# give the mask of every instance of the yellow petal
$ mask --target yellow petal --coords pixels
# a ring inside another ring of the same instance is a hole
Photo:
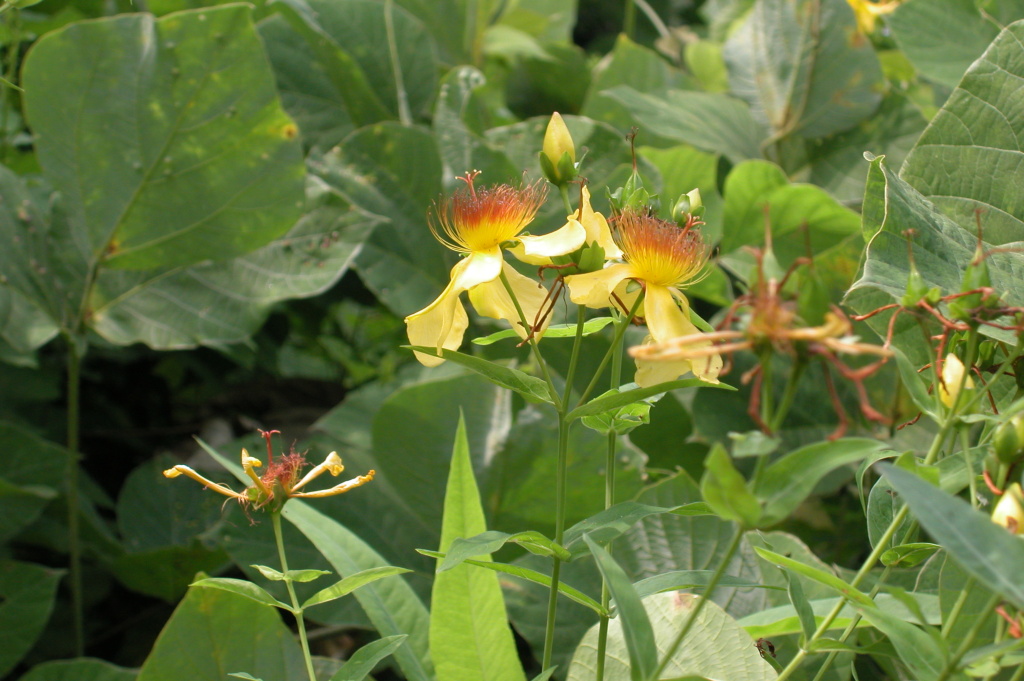
[[[623,254],[613,239],[607,221],[603,215],[594,211],[590,202],[590,192],[585,185],[582,190],[582,213],[580,221],[586,231],[586,243],[596,242],[603,248],[606,260],[622,259]]]
[[[511,251],[518,259],[529,264],[542,265],[550,263],[550,257],[564,255],[574,252],[583,245],[587,237],[587,232],[583,225],[573,217],[569,217],[565,225],[557,230],[548,234],[537,236],[523,236],[517,237],[518,243]]]
[[[514,304],[500,279],[480,285],[470,290],[469,295],[475,310],[481,315],[493,318],[506,320],[521,338],[527,338],[527,333]],[[505,262],[503,270],[521,308],[528,324],[538,323],[538,313],[547,297],[547,290],[537,282],[521,274]],[[540,336],[546,327],[549,315],[545,317],[536,335]]]
[[[612,293],[619,283],[635,275],[630,264],[614,264],[595,272],[569,276],[565,278],[565,282],[569,289],[572,302],[594,308],[609,307]]]
[[[961,360],[952,353],[947,355],[943,363],[941,375],[942,379],[939,386],[940,401],[947,407],[951,408],[956,400],[962,384],[964,389],[971,390],[975,386],[969,374],[965,377],[966,369]]]
[[[456,350],[461,344],[464,333],[468,326],[468,316],[459,298],[461,293],[483,282],[497,279],[503,262],[499,248],[472,254],[455,265],[451,272],[451,281],[438,298],[427,307],[405,318],[410,344],[435,348],[439,351],[443,349]],[[424,365],[430,367],[440,365],[444,359],[415,352],[416,358]]]
[[[684,296],[673,289],[648,284],[644,301],[644,311],[646,322],[651,334],[651,342],[664,342],[668,339],[700,333],[689,318],[688,305]],[[717,377],[723,365],[720,355],[716,354],[706,358],[701,358],[660,361],[637,360],[637,373],[636,382],[643,387],[661,382],[674,380],[686,373],[691,372],[698,378],[710,383],[718,383]],[[690,347],[697,348],[709,345],[709,341],[704,344],[693,343]],[[655,365],[668,365],[660,367]]]
[[[567,152],[574,163],[575,161],[575,151],[573,141],[567,127],[559,113],[554,112],[547,126],[542,146],[542,151],[556,168],[563,154]]]

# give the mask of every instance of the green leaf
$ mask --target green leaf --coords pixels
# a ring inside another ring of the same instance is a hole
[[[706,587],[708,583],[714,574],[714,570],[676,570],[656,575],[637,582],[633,585],[636,591],[642,599],[657,593],[687,589],[697,590]],[[749,588],[780,589],[780,587],[770,586],[729,575],[722,575],[717,585],[724,587]]]
[[[4,645],[0,647],[0,675],[7,675],[33,646],[50,617],[57,590],[63,571],[49,569],[38,565],[5,559],[0,561],[0,631],[4,632]]]
[[[565,531],[562,543],[574,559],[589,552],[583,540],[583,535],[589,535],[593,541],[605,545],[626,532],[638,522],[648,516],[664,513],[674,512],[676,509],[645,504],[634,501],[629,501],[616,504],[574,525]]]
[[[899,5],[885,20],[896,42],[916,68],[926,77],[951,88],[956,87],[964,73],[985,50],[998,33],[997,25],[987,13],[982,11],[974,0],[909,0]]]
[[[331,574],[330,571],[310,569],[298,570],[289,570],[286,574],[267,566],[259,565],[250,565],[262,574],[267,580],[276,581],[311,582],[322,576]]]
[[[138,269],[192,264],[208,258],[223,259],[252,251],[287,231],[300,215],[304,169],[297,131],[280,106],[273,78],[251,19],[250,7],[239,4],[180,13],[157,20],[146,14],[130,14],[73,24],[43,37],[34,46],[22,70],[27,121],[34,132],[40,163],[62,197],[63,204],[89,266]],[[121,134],[110,134],[110,121],[117,121]]]
[[[120,667],[102,660],[89,658],[49,661],[35,666],[27,673],[20,677],[19,681],[135,681],[139,670]]]
[[[852,11],[844,0],[758,0],[741,25],[732,32],[723,49],[723,57],[728,68],[731,92],[747,102],[755,119],[779,138],[792,135],[807,138],[824,137],[850,128],[873,113],[879,104],[884,86],[881,68],[870,41],[850,39],[857,31]]]
[[[742,618],[739,623],[754,637],[763,637],[772,638],[801,633],[802,629],[799,619],[792,605],[788,604],[767,609]],[[905,620],[914,620],[914,613],[892,595],[882,593],[876,597],[875,602],[879,609]],[[943,619],[938,600],[935,595],[918,593],[913,596],[931,624],[941,624]],[[810,604],[816,619],[816,625],[820,625],[824,619],[838,604],[840,599],[836,598],[812,599]],[[847,628],[855,614],[853,605],[846,605],[829,627],[829,631]],[[863,628],[872,624],[861,618],[857,626]]]
[[[227,676],[237,678],[244,679],[248,681],[264,681],[245,672],[228,673]]]
[[[931,636],[920,628],[874,607],[861,607],[857,608],[861,615],[888,637],[899,654],[900,659],[908,666],[914,678],[920,681],[932,681],[939,678],[950,652],[946,640],[936,636]]]
[[[389,576],[411,572],[409,569],[391,566],[384,566],[367,569],[349,576],[313,595],[302,604],[303,609],[308,607],[340,598],[367,584]],[[322,572],[320,571],[308,571],[312,572]]]
[[[753,639],[728,615],[716,603],[707,603],[698,615],[684,646],[680,646],[662,674],[661,679],[674,679],[694,676],[732,681],[768,681],[777,677],[772,668],[756,651]],[[646,599],[643,604],[650,619],[659,650],[666,650],[695,606],[698,598],[690,593],[657,594]],[[631,677],[626,647],[619,617],[609,624],[605,677],[606,681],[625,681]],[[576,650],[568,674],[568,681],[592,681],[597,651],[598,628],[595,624],[586,634]]]
[[[741,100],[724,94],[679,90],[670,90],[660,97],[641,93],[628,86],[620,85],[602,93],[625,106],[641,127],[663,137],[686,143],[708,152],[720,153],[734,163],[762,156],[761,144],[768,135],[766,128],[754,118],[747,104]]]
[[[942,548],[937,544],[917,542],[919,543],[902,544],[889,549],[883,552],[880,558],[881,563],[886,566],[907,567],[914,567],[930,557],[937,551]]]
[[[152,650],[139,671],[137,681],[223,681],[226,670],[246,670],[257,678],[274,679],[297,679],[305,677],[305,669],[298,643],[279,615],[253,600],[220,589],[192,588],[186,595],[165,625]]]
[[[427,355],[443,358],[466,367],[479,374],[496,385],[512,390],[522,395],[527,399],[534,402],[551,402],[551,394],[546,383],[541,379],[529,375],[519,370],[499,365],[489,361],[454,351],[443,349],[439,351],[434,348],[419,346],[403,346]]]
[[[446,571],[441,566],[435,576],[431,600],[430,637],[431,651],[439,677],[453,680],[500,679],[525,680],[506,613],[502,594],[496,573],[466,565],[458,565]],[[446,491],[440,549],[450,551],[458,537],[475,535],[486,530],[486,523],[478,489],[472,466],[464,420],[460,416]],[[490,562],[490,556],[486,555],[479,562]]]
[[[575,338],[577,331],[577,324],[558,324],[549,326],[544,333],[543,339],[558,338]],[[472,342],[477,345],[490,345],[500,340],[508,338],[520,338],[513,329],[506,329],[486,336],[473,339]],[[583,336],[592,335],[615,321],[612,317],[599,317],[585,321],[583,328]]]
[[[818,626],[811,606],[803,590],[800,580],[795,575],[783,570],[788,586],[787,593],[799,620],[804,641],[811,641]]]
[[[363,681],[382,659],[390,655],[402,645],[406,639],[407,635],[395,635],[379,639],[363,646],[353,653],[341,668],[331,677],[329,681]]]
[[[873,601],[865,594],[851,586],[841,579],[818,568],[805,564],[769,550],[759,547],[755,547],[755,551],[764,559],[777,566],[798,575],[802,575],[822,584],[830,587],[857,604],[869,608],[875,607]]]
[[[726,384],[709,384],[699,379],[694,378],[676,380],[642,388],[633,388],[595,398],[571,411],[566,417],[569,421],[586,416],[600,414],[671,390],[695,387],[707,387],[722,388],[730,390],[735,390]]]
[[[733,465],[728,454],[720,444],[716,444],[709,453],[705,461],[705,472],[701,482],[701,492],[706,502],[720,518],[739,522],[745,529],[757,527],[760,521],[762,512],[758,500],[751,492],[746,481]]]
[[[622,635],[629,656],[631,681],[646,681],[653,678],[654,671],[658,665],[658,652],[655,642],[655,635],[649,617],[639,596],[623,570],[608,553],[585,533],[582,538],[594,556],[598,567],[608,587],[609,592],[616,602]]]
[[[640,426],[649,423],[650,419],[649,413],[653,405],[651,400],[657,398],[649,398],[648,400],[635,402],[599,414],[582,417],[581,421],[584,426],[604,435],[614,434],[623,435],[628,433]],[[596,399],[619,394],[619,390],[609,390],[595,398]]]
[[[110,566],[111,572],[123,585],[136,592],[162,599],[172,604],[179,601],[198,572],[219,570],[229,563],[228,555],[220,549],[212,550],[197,538],[186,545],[167,546],[117,555]]]
[[[536,555],[549,556],[556,556],[561,560],[570,560],[570,555],[568,551],[537,531],[526,531],[513,534],[495,531],[486,531],[467,539],[459,537],[450,543],[445,560],[438,567],[438,573],[452,569],[468,558],[494,553],[507,543],[517,543]]]
[[[0,420],[0,451],[4,451],[3,481],[21,492],[3,494],[0,498],[0,543],[5,543],[38,518],[50,501],[49,495],[43,489],[57,490],[62,488],[68,460],[67,452],[63,447],[42,438],[23,427]]]
[[[534,583],[549,588],[552,582],[550,576],[528,568],[502,563],[478,561],[467,558],[463,563],[511,575]],[[606,613],[605,609],[597,601],[576,589],[560,581],[558,585],[558,591],[570,599],[589,608],[598,614]],[[437,558],[445,558],[445,553],[416,549],[421,554]]]
[[[755,485],[754,494],[763,502],[761,525],[771,525],[786,519],[811,493],[816,485],[828,474],[837,468],[861,461],[885,448],[885,444],[877,440],[845,438],[838,440],[812,444],[786,454],[765,469]]]
[[[249,581],[231,578],[204,578],[194,582],[189,586],[216,589],[230,592],[247,598],[263,605],[280,608],[293,613],[292,607],[276,599],[265,590]]]
[[[1018,608],[1024,608],[1024,586],[1020,579],[1020,566],[1024,564],[1024,543],[1004,528],[993,523],[987,515],[971,508],[970,504],[939,489],[912,474],[895,467],[880,464],[881,472],[905,501],[924,529],[969,573],[989,589],[1003,596]]]

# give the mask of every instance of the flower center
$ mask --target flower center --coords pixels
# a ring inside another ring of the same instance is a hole
[[[451,196],[442,200],[431,217],[430,228],[437,239],[448,248],[457,252],[468,253],[490,250],[516,237],[533,219],[546,197],[546,187],[539,182],[519,188],[504,184],[476,190],[473,181],[480,171],[475,171],[459,178],[467,184]]]
[[[684,227],[642,213],[626,212],[614,217],[615,237],[626,259],[633,267],[639,278],[650,284],[668,287],[678,287],[693,281],[705,266],[709,255],[700,231],[696,226]]]

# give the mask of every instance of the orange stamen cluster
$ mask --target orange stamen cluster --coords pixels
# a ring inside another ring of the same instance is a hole
[[[456,252],[467,253],[491,250],[516,237],[533,219],[546,198],[547,187],[539,181],[519,188],[504,184],[482,189],[476,189],[473,183],[480,171],[474,171],[459,179],[467,185],[446,198],[442,199],[430,216],[430,228],[435,237],[448,248]]]
[[[638,278],[652,285],[671,287],[676,287],[695,282],[707,263],[709,252],[699,229],[692,226],[680,227],[674,223],[662,220],[645,213],[627,211],[613,217],[613,234],[626,259],[634,268]]]

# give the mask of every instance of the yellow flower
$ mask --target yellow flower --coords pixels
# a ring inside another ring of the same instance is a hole
[[[940,400],[946,407],[951,408],[956,400],[962,384],[964,388],[968,390],[973,389],[974,384],[970,376],[965,377],[965,368],[961,360],[955,354],[948,354],[943,362],[939,390]]]
[[[1013,534],[1024,535],[1024,493],[1019,483],[1013,483],[1004,492],[993,511],[992,520],[997,524],[1007,528]]]
[[[899,4],[899,0],[894,0],[887,2],[876,3],[870,0],[846,0],[854,12],[859,30],[867,35],[874,31],[876,22],[876,17],[893,12]]]
[[[175,478],[183,475],[226,497],[234,498],[246,507],[262,508],[275,502],[277,508],[290,498],[318,498],[344,493],[374,479],[375,471],[371,469],[366,475],[360,476],[326,489],[309,492],[299,491],[305,486],[326,471],[336,477],[344,471],[344,465],[336,452],[331,452],[322,463],[316,466],[300,479],[299,475],[306,462],[303,454],[293,453],[281,456],[275,462],[271,457],[263,474],[259,475],[254,469],[264,466],[261,461],[253,457],[243,448],[241,452],[242,468],[254,484],[239,493],[223,484],[216,483],[206,478],[187,465],[179,464],[162,472],[166,478]]]
[[[466,256],[452,269],[450,283],[434,302],[405,319],[411,345],[453,350],[459,347],[468,324],[468,316],[459,298],[466,291],[478,314],[508,321],[521,338],[542,334],[547,319],[538,319],[538,314],[547,298],[547,291],[542,285],[520,274],[503,260],[502,247],[515,246],[515,254],[527,263],[573,252],[584,243],[586,231],[577,219],[570,219],[560,230],[541,236],[520,236],[520,232],[532,221],[546,196],[545,186],[536,183],[520,188],[504,185],[481,189],[475,188],[473,181],[479,173],[475,171],[461,178],[467,185],[439,205],[430,227],[436,238],[447,247]],[[532,329],[523,328],[518,311],[500,279],[502,273],[507,279],[526,320],[535,325]],[[443,362],[442,358],[416,353],[417,359],[426,366],[435,366]]]
[[[600,213],[593,210],[590,200],[591,196],[588,188],[584,185],[581,191],[581,198],[579,211],[566,217],[567,226],[574,223],[580,224],[585,232],[583,244],[597,243],[604,251],[605,260],[622,259],[622,252],[614,240],[606,218]],[[518,259],[529,264],[541,266],[552,264],[551,257],[538,255],[526,252],[526,243],[519,243],[508,250]]]
[[[700,333],[689,318],[689,304],[679,287],[698,281],[709,254],[697,227],[681,227],[646,214],[629,211],[614,218],[618,245],[623,253],[624,263],[612,264],[599,271],[565,277],[572,302],[597,308],[606,307],[611,304],[628,314],[641,290],[629,290],[629,281],[639,282],[644,289],[644,299],[636,315],[645,319],[650,333],[644,344],[663,342],[671,338]],[[723,362],[717,353],[704,357],[662,362],[654,362],[638,359],[635,381],[642,387],[673,380],[688,372],[707,382],[715,383]]]
[[[566,125],[561,116],[556,112],[553,113],[546,129],[542,147],[541,165],[546,177],[555,185],[562,186],[577,176],[578,172],[575,153],[574,143]]]

